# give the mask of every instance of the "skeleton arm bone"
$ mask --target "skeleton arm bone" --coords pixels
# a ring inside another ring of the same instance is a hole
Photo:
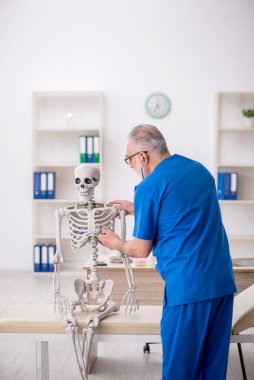
[[[58,310],[61,316],[65,315],[70,308],[69,302],[68,301],[65,297],[60,294],[60,281],[59,277],[60,273],[60,264],[64,262],[61,250],[61,227],[62,219],[65,214],[65,213],[64,209],[59,209],[55,211],[56,229],[56,252],[53,259],[54,267],[53,283],[54,299],[54,306],[55,312]]]
[[[125,254],[120,251],[121,256],[122,255],[124,262],[126,276],[129,288],[131,288],[134,284],[135,286],[134,281],[132,273],[130,273],[131,271],[131,269],[129,265],[128,258]],[[126,212],[125,210],[121,210],[120,212],[121,224],[121,238],[124,242],[126,239]]]
[[[63,207],[62,209],[59,209],[55,210],[56,231],[56,252],[54,258],[54,264],[58,264],[63,262],[64,261],[63,258],[61,251],[61,229],[62,219],[65,214]]]
[[[122,252],[121,253],[123,259],[125,270],[127,280],[129,289],[125,295],[123,299],[123,305],[127,305],[125,311],[127,312],[128,307],[130,307],[130,312],[131,312],[133,308],[135,312],[139,307],[139,305],[137,297],[137,289],[134,278],[132,270],[130,266],[129,260],[127,255]],[[126,242],[126,213],[125,209],[120,211],[121,223],[121,239]]]
[[[63,257],[61,251],[61,227],[62,219],[64,215],[64,209],[58,209],[55,211],[56,231],[56,252],[53,259],[54,269],[53,282],[54,294],[60,294],[60,284],[59,277],[60,265],[63,261]]]

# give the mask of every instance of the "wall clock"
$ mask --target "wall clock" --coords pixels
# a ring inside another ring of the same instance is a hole
[[[162,118],[166,116],[167,116],[170,111],[171,107],[171,103],[169,99],[165,94],[161,93],[152,93],[147,99],[145,105],[146,110],[149,115],[154,118]]]

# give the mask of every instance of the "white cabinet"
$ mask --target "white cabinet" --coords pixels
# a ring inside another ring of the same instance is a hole
[[[32,168],[33,172],[56,172],[56,181],[55,185],[56,191],[55,199],[33,199],[33,223],[32,244],[47,244],[55,241],[55,224],[54,213],[55,209],[67,206],[78,201],[78,194],[75,187],[74,176],[74,168],[80,164],[80,135],[99,136],[100,146],[100,163],[84,164],[87,165],[94,165],[100,168],[101,178],[100,184],[95,188],[95,199],[99,201],[104,201],[103,196],[103,165],[102,144],[103,136],[102,132],[103,128],[103,102],[102,93],[98,92],[35,92],[33,95],[33,107],[32,140],[33,149],[32,160]],[[85,247],[77,254],[72,254],[67,225],[66,220],[63,224],[63,253],[65,260],[64,268],[71,269],[77,267],[81,268],[87,259],[86,249]]]
[[[216,178],[218,172],[222,171],[227,172],[238,172],[238,195],[237,200],[221,200],[220,203],[223,221],[229,238],[232,259],[238,259],[252,258],[254,263],[254,128],[249,127],[245,127],[245,121],[241,111],[244,109],[254,108],[254,93],[226,92],[217,93],[217,120],[216,143]]]

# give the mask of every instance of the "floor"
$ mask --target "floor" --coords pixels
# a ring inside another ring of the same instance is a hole
[[[161,360],[162,354],[160,345],[151,345],[151,354],[144,354],[142,344],[118,344],[100,343],[98,349],[98,358],[93,369],[93,373],[89,376],[89,380],[138,380],[142,379],[149,380],[160,380],[161,374]],[[12,272],[0,271],[0,305],[4,303],[52,303],[52,278],[51,274],[44,274],[34,275],[29,272]],[[0,380],[35,380],[32,375],[32,360],[34,349],[33,343],[29,342],[1,342],[0,349]],[[79,379],[78,372],[71,344],[67,344],[63,342],[58,342],[49,344],[50,366],[50,380],[74,380]],[[242,378],[236,344],[231,344],[230,350],[227,380],[242,380]],[[254,379],[254,345],[250,344],[243,344],[243,349],[248,379]],[[73,289],[73,280],[79,277],[77,274],[69,273],[61,276],[62,293],[72,299],[74,298]]]

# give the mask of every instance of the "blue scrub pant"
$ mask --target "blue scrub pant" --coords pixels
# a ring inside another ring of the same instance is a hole
[[[225,380],[226,378],[231,329],[233,305],[233,294],[208,300],[192,303],[174,306],[168,306],[165,292],[163,312],[161,322],[161,333],[163,353],[162,380]]]

